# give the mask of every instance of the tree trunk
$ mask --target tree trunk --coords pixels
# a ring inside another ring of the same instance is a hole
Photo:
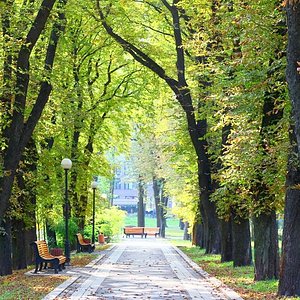
[[[233,218],[232,226],[233,256],[233,265],[234,267],[243,266],[247,266],[252,264],[251,240],[250,233],[250,228],[249,221],[248,219],[244,219],[237,217]]]
[[[199,215],[196,215],[196,218],[193,225],[192,236],[192,244],[201,248],[202,249],[206,248],[205,247],[205,234],[204,225],[203,220],[202,222],[203,217],[200,219]]]
[[[12,233],[13,265],[13,269],[22,269],[27,268],[27,254],[26,249],[28,249],[26,242],[26,231],[35,228],[36,192],[36,176],[38,156],[37,147],[36,149],[35,141],[31,138],[22,156],[22,161],[16,175],[17,188],[17,201],[19,204],[19,213],[17,217],[13,215],[12,222]]]
[[[144,201],[145,192],[144,188],[144,184],[140,176],[138,184],[138,197],[139,201],[138,202],[138,227],[145,227],[145,218]]]
[[[299,188],[295,188],[295,184],[300,185],[300,168],[298,167],[293,170],[289,168],[288,181],[289,184],[286,193],[283,235],[281,263],[278,294],[282,296],[300,296],[300,241],[300,217],[299,219],[300,211],[300,192]]]
[[[274,211],[269,214],[263,213],[256,217],[252,217],[254,232],[254,251],[255,273],[255,280],[260,280],[277,279],[278,277],[279,266],[278,245],[278,231],[276,219],[276,214]]]
[[[282,252],[280,269],[278,295],[282,296],[300,296],[300,242],[300,217],[299,219],[300,211],[300,176],[299,155],[297,142],[295,134],[293,130],[290,135],[293,150],[289,157],[288,170],[286,181],[286,195],[285,200],[284,221],[282,245]],[[300,19],[300,11],[298,16]],[[299,29],[300,27],[300,21],[299,23]]]
[[[160,220],[161,225],[160,230],[160,234],[162,238],[165,238],[165,232],[167,224],[166,223],[166,216],[167,212],[166,209],[168,201],[168,197],[162,196],[161,200],[160,212],[161,218],[161,222]],[[162,186],[162,190],[161,195],[163,195],[164,191],[163,190],[163,183]],[[161,181],[164,182],[163,178]]]
[[[287,68],[287,79],[293,111],[293,120],[295,123],[295,128],[293,135],[295,134],[295,139],[293,150],[294,158],[291,154],[289,158],[288,172],[286,182],[286,191],[284,221],[281,266],[279,284],[279,295],[284,296],[300,296],[300,233],[300,192],[299,188],[300,180],[299,155],[300,151],[300,77],[297,71],[298,63],[300,56],[300,10],[299,1],[286,1],[287,22],[288,30]]]
[[[8,219],[2,221],[0,228],[0,247],[1,251],[0,260],[0,276],[13,274],[12,273],[12,264],[11,255],[12,251],[11,236],[11,221]]]
[[[16,270],[23,269],[27,268],[27,253],[23,250],[27,249],[26,245],[25,232],[25,224],[23,220],[19,220],[13,219],[12,223],[13,231],[12,243],[13,265],[13,269]]]
[[[26,253],[26,257],[27,265],[30,265],[34,263],[34,252],[31,245],[30,245],[32,242],[37,240],[36,229],[36,224],[34,224],[34,226],[28,230],[25,231],[25,235],[24,237],[26,241],[25,246]]]
[[[227,221],[221,220],[221,262],[228,262],[233,260],[233,249],[232,230],[232,218],[230,217],[231,218]]]
[[[191,237],[188,231],[189,227],[189,223],[188,222],[184,222],[184,229],[183,240],[190,240]]]
[[[158,178],[154,177],[153,178],[153,190],[155,202],[156,216],[156,224],[159,229],[161,226],[161,215],[160,204],[161,206],[160,199],[160,193],[161,195],[160,188],[160,182]]]
[[[185,226],[183,221],[181,218],[179,221],[179,228],[180,230],[184,230],[184,226]]]

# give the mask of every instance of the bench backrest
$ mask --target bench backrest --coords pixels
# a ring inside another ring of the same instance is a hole
[[[38,250],[40,255],[50,255],[49,251],[48,246],[45,240],[40,240],[42,241],[37,241],[35,242],[37,245]]]
[[[85,242],[83,237],[81,233],[78,233],[76,234],[78,242],[80,245],[86,245],[91,244],[86,242]]]
[[[41,257],[47,257],[51,256],[49,252],[49,250],[47,244],[45,240],[40,240],[42,241],[35,241],[31,244],[34,246],[34,251],[36,256]]]
[[[125,235],[126,233],[130,234],[128,233],[134,233],[143,234],[144,232],[144,227],[125,227],[124,230]]]
[[[146,233],[150,235],[151,234],[159,234],[160,230],[160,228],[158,227],[151,228],[149,227],[145,227],[144,229],[144,233]]]

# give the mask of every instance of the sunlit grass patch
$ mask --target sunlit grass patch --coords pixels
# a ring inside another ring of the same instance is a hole
[[[77,253],[71,256],[71,265],[75,267],[81,267],[86,265],[93,260],[97,258],[98,254],[88,253],[83,252],[85,253]]]
[[[97,244],[95,248],[96,251],[102,251],[107,249],[112,246],[110,245],[112,244],[106,244],[100,245],[102,244]]]
[[[0,300],[14,300],[18,299],[22,300],[41,299],[50,292],[57,286],[67,279],[69,277],[63,276],[27,276],[23,274],[29,270],[24,270],[14,271],[12,275],[0,277],[0,287],[1,285],[0,294]]]
[[[205,250],[199,248],[194,246],[181,246],[180,249],[188,255],[188,256],[208,273],[213,276],[214,276],[236,291],[246,300],[279,299],[276,295],[278,286],[278,280],[261,281],[255,282],[254,279],[254,266],[240,267],[235,267],[234,269],[232,262],[221,263],[221,259],[220,255],[205,254]]]

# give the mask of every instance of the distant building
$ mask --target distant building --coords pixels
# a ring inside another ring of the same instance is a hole
[[[113,199],[112,204],[119,206],[122,210],[126,210],[129,213],[133,213],[137,212],[138,198],[138,184],[136,181],[136,176],[132,174],[130,162],[126,160],[122,160],[119,168],[115,172],[112,191]],[[146,207],[146,211],[151,211],[155,210],[153,191],[152,184],[147,184],[146,195],[144,200]]]

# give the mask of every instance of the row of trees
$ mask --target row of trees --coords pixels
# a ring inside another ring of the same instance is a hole
[[[158,188],[175,197],[182,207],[177,213],[193,226],[193,244],[206,248],[206,253],[221,253],[223,261],[233,261],[234,266],[252,264],[249,219],[253,223],[255,280],[277,278],[279,274],[279,261],[276,216],[284,212],[285,217],[279,291],[281,295],[300,295],[300,284],[298,277],[300,258],[297,243],[300,225],[296,217],[299,209],[298,183],[300,130],[298,97],[299,75],[297,71],[299,56],[299,5],[297,0],[285,1],[283,11],[280,1],[157,0],[137,0],[123,1],[95,0],[91,2],[66,0],[23,1],[1,0],[1,16],[0,57],[2,65],[0,73],[1,87],[1,161],[2,165],[0,207],[1,232],[0,237],[0,275],[10,274],[12,269],[11,252],[15,268],[25,267],[29,259],[24,253],[16,253],[16,249],[24,249],[34,237],[36,217],[46,222],[48,228],[61,210],[62,172],[59,168],[60,160],[65,156],[71,157],[74,165],[71,171],[71,191],[72,213],[78,221],[78,226],[83,229],[88,211],[88,186],[93,174],[111,177],[110,166],[105,154],[111,147],[120,152],[127,151],[133,128],[142,149],[149,151],[153,158],[152,163],[140,171],[141,179],[145,172]],[[289,96],[287,92],[285,69],[289,86]]]
[[[297,133],[297,114],[291,114],[295,118],[290,122],[290,111],[287,99],[284,73],[286,54],[284,45],[287,37],[285,17],[277,1],[237,1],[196,1],[192,3],[183,1],[136,1],[130,6],[124,3],[116,4],[110,1],[98,0],[94,8],[95,16],[106,30],[107,34],[138,62],[162,79],[174,94],[185,115],[185,121],[197,158],[200,198],[195,212],[194,229],[194,243],[205,248],[208,253],[221,253],[223,261],[233,260],[235,266],[252,264],[249,218],[253,221],[255,256],[255,280],[278,278],[279,262],[276,214],[282,211],[284,195],[286,194],[285,221],[279,292],[282,296],[299,294],[298,267],[299,259],[295,250],[297,239],[294,229],[297,224],[290,210],[294,213],[297,202],[295,175],[299,159],[293,159],[297,153],[293,147]],[[285,6],[291,21],[289,28],[296,21],[297,1],[286,1]],[[297,56],[292,59],[292,84],[297,77]],[[296,121],[296,136],[294,129],[294,120]],[[289,173],[286,179],[287,161]],[[290,45],[294,42],[289,34]],[[117,26],[121,21],[124,27]],[[288,161],[287,154],[292,153]]]
[[[111,42],[99,33],[99,28],[85,9],[77,7],[77,2],[55,1],[1,1],[1,22],[0,49],[1,69],[0,73],[1,87],[1,159],[2,169],[0,181],[1,189],[0,212],[1,227],[0,242],[0,275],[11,274],[12,269],[25,268],[32,260],[32,253],[29,244],[36,239],[36,224],[47,229],[49,236],[54,236],[53,230],[62,218],[63,196],[63,175],[60,165],[61,158],[71,157],[73,164],[70,174],[70,190],[72,214],[80,231],[88,221],[91,211],[89,197],[89,187],[94,175],[111,176],[111,167],[106,152],[113,147],[117,153],[125,151],[132,126],[143,118],[142,112],[148,106],[147,101],[140,105],[137,95],[142,94],[145,83],[139,66],[130,63],[129,58],[122,58],[122,51],[111,47]]]

